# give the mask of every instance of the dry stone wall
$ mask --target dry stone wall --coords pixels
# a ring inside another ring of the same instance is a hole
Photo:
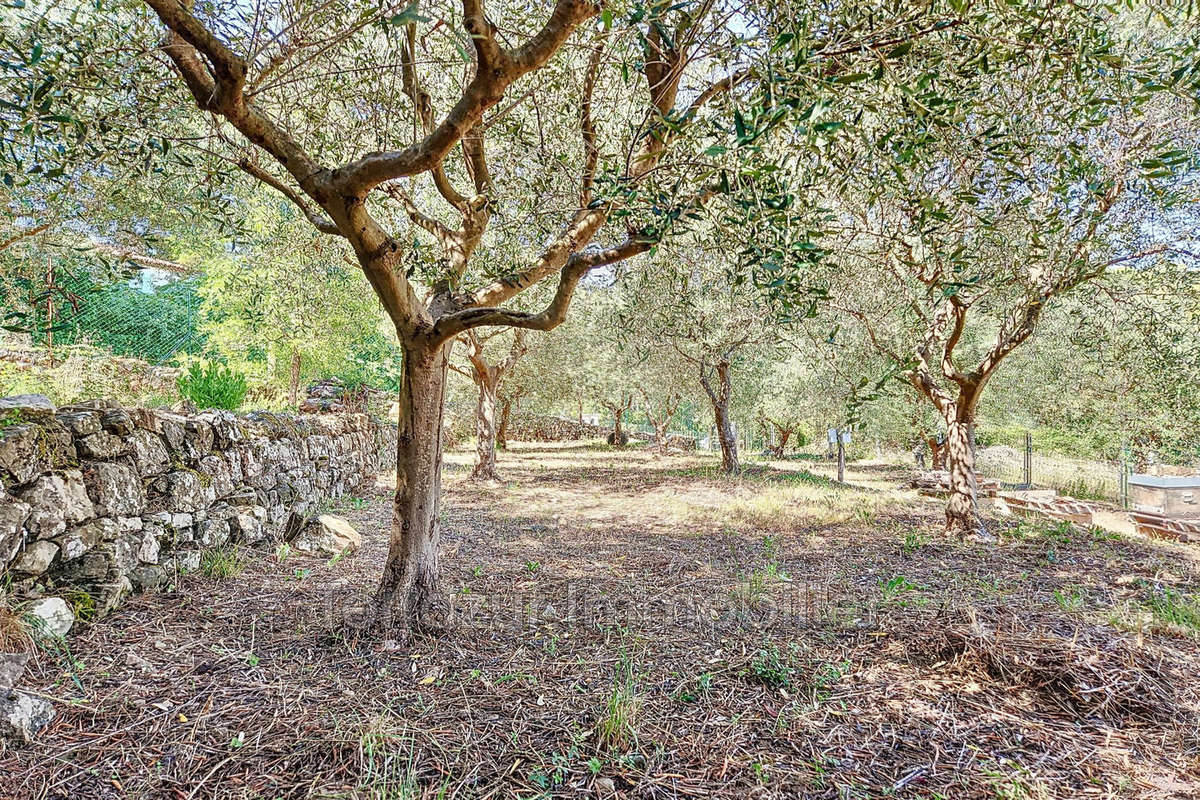
[[[177,572],[198,569],[203,549],[234,543],[253,546],[273,543],[294,532],[328,500],[351,492],[373,473],[395,467],[395,432],[391,425],[360,414],[286,416],[262,413],[240,416],[227,412],[180,414],[158,409],[124,408],[106,399],[56,408],[42,395],[0,398],[0,569],[18,596],[87,595],[97,617],[111,611],[131,592],[157,589]]]

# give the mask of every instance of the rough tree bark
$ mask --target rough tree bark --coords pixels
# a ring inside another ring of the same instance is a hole
[[[473,330],[467,332],[461,339],[467,347],[467,355],[471,368],[469,372],[450,365],[453,369],[471,378],[477,387],[478,393],[476,411],[476,463],[471,476],[473,480],[498,481],[496,469],[496,454],[499,430],[496,419],[496,410],[500,388],[505,378],[526,351],[524,331],[519,330],[515,333],[512,345],[506,358],[493,364],[488,363],[484,349],[484,343],[497,334],[482,337]],[[505,405],[504,427],[507,428],[507,415],[510,405]]]
[[[513,407],[520,397],[521,393],[514,393],[512,394],[506,394],[500,397],[500,417],[496,432],[496,448],[507,451],[508,435]]]
[[[779,437],[772,449],[773,454],[779,458],[783,457],[788,442],[795,430],[796,426],[777,421],[764,416],[763,418],[775,431],[777,436]]]
[[[740,465],[736,437],[730,413],[730,403],[732,396],[731,361],[727,358],[723,358],[714,365],[711,373],[702,365],[700,373],[700,382],[710,400],[713,407],[718,437],[722,452],[722,470],[731,475],[740,472]]]
[[[444,623],[444,609],[438,586],[438,557],[442,459],[442,432],[444,403],[450,344],[433,347],[404,347],[399,404],[397,456],[397,477],[393,521],[384,573],[375,597],[375,622],[385,631],[397,626],[404,630],[438,630]]]
[[[289,386],[290,388],[290,405],[294,408],[298,407],[299,403],[299,389],[301,370],[301,357],[298,351],[293,351],[290,366]]]
[[[628,436],[623,429],[623,418],[632,406],[634,398],[632,394],[621,393],[619,404],[602,400],[601,404],[613,414],[614,420],[613,430],[608,439],[609,444],[615,446],[625,446],[628,442]]]
[[[674,393],[667,395],[660,414],[655,408],[646,390],[641,390],[644,403],[644,410],[647,417],[654,430],[655,443],[659,455],[666,455],[667,449],[668,428],[677,411],[682,399],[681,395]]]

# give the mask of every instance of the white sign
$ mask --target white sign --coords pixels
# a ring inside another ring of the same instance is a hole
[[[848,430],[841,432],[841,440],[843,444],[849,444],[851,441],[851,432]]]
[[[831,444],[836,444],[838,439],[838,431],[835,429],[828,429],[828,442]]]

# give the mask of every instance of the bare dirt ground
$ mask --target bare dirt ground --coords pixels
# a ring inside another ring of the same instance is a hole
[[[59,716],[34,747],[0,753],[0,798],[376,798],[699,797],[1192,798],[1200,796],[1200,602],[1200,549],[1033,522],[996,522],[1006,537],[1002,545],[961,544],[941,537],[939,504],[900,489],[904,471],[884,464],[853,464],[846,487],[830,482],[828,465],[799,461],[759,465],[737,480],[719,477],[709,456],[654,456],[583,445],[526,445],[501,455],[504,486],[467,483],[468,453],[451,454],[447,471],[442,570],[458,623],[453,632],[403,649],[346,635],[341,614],[371,589],[381,570],[390,515],[388,481],[337,508],[364,532],[365,546],[355,555],[328,561],[260,554],[234,577],[184,576],[173,591],[138,598],[70,639],[69,651],[42,652],[24,683],[58,702]]]

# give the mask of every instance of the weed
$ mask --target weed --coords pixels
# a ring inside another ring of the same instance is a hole
[[[483,576],[484,572],[484,567],[481,565],[477,565],[471,568],[471,573],[473,577],[479,577]]]
[[[222,579],[233,577],[243,572],[248,563],[248,559],[238,546],[227,547],[222,546],[205,550],[201,555],[200,570],[205,576]]]
[[[780,536],[763,535],[762,540],[762,548],[764,561],[775,562],[778,558],[780,547]]]
[[[744,673],[751,681],[773,688],[787,688],[792,685],[797,671],[796,662],[797,648],[794,643],[785,651],[781,650],[777,644],[772,642],[757,651],[753,657],[748,671]]]
[[[880,587],[884,603],[905,606],[909,605],[910,601],[902,598],[907,595],[920,589],[918,585],[910,581],[904,575],[895,575],[889,579],[880,581]]]
[[[678,701],[686,703],[696,702],[711,691],[714,683],[714,673],[705,671],[699,674],[694,681],[690,681],[680,686],[675,693],[675,697]]]
[[[769,779],[769,768],[767,763],[756,761],[751,764],[751,770],[757,782],[762,785],[768,784]]]
[[[908,530],[901,546],[901,552],[905,555],[911,555],[917,552],[926,542],[925,537],[919,531],[913,530]]]
[[[605,712],[598,723],[597,732],[601,744],[613,750],[624,750],[637,741],[637,718],[642,705],[642,700],[637,691],[631,672],[627,669],[624,674],[615,681],[607,701]]]
[[[1057,605],[1064,611],[1071,613],[1081,610],[1083,606],[1085,593],[1082,587],[1073,585],[1054,590],[1053,596]]]
[[[71,607],[72,613],[77,620],[84,622],[92,621],[96,616],[96,605],[95,598],[87,592],[82,590],[73,590],[65,595],[64,599]]]
[[[830,689],[838,683],[849,671],[851,662],[843,660],[839,662],[822,662],[814,669],[810,682],[811,697],[814,705],[822,703],[828,700],[830,695]]]
[[[359,739],[359,772],[358,789],[366,791],[372,800],[417,800],[420,794],[413,757],[414,748],[411,737],[397,736],[385,728],[381,720],[377,720],[363,731]]]
[[[746,611],[757,609],[767,593],[767,575],[763,571],[754,570],[746,577],[745,581],[731,592],[731,596],[740,610]]]
[[[540,570],[541,566],[540,562],[533,560],[528,560],[524,564],[525,569],[531,574],[536,574]]]
[[[1145,581],[1139,581],[1147,591],[1148,596],[1146,604],[1155,621],[1165,626],[1190,630],[1194,633],[1200,633],[1200,599],[1193,595],[1183,594],[1170,587],[1149,584]]]
[[[276,546],[275,555],[278,564],[282,564],[287,560],[291,553],[292,549],[290,544],[286,542],[281,542]]]

